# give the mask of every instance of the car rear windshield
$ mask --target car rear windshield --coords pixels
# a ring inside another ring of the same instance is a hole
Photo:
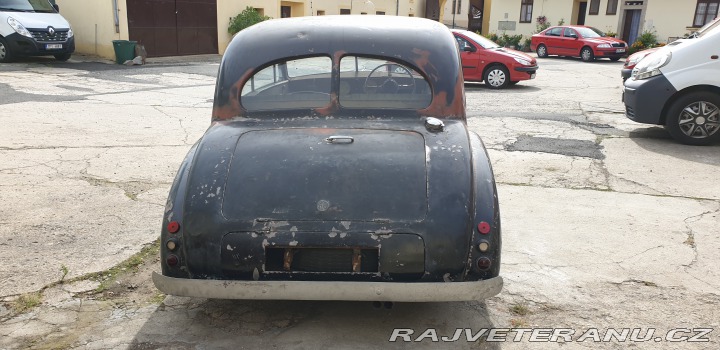
[[[430,86],[423,76],[406,64],[386,59],[355,56],[346,56],[341,59],[340,66],[338,101],[343,108],[364,109],[420,109],[428,106],[432,98]],[[241,103],[248,112],[261,111],[322,108],[329,105],[331,99],[333,74],[331,58],[324,56],[285,60],[265,67],[252,76],[244,85],[241,94]]]

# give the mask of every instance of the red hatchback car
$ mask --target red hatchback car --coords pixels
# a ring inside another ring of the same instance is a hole
[[[492,89],[500,89],[524,80],[534,79],[538,67],[536,59],[522,52],[501,47],[492,41],[482,36],[472,32],[463,30],[452,30],[460,48],[464,81],[484,81],[487,86]]]
[[[538,57],[545,57],[552,55],[576,57],[580,57],[583,61],[590,62],[597,58],[608,58],[613,61],[617,61],[624,56],[628,48],[628,44],[619,39],[612,37],[607,37],[599,30],[591,27],[583,26],[554,26],[532,36],[531,41],[531,49],[537,53]]]

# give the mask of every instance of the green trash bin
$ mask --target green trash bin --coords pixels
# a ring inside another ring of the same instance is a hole
[[[117,64],[123,64],[125,61],[135,59],[135,47],[138,41],[118,40],[112,40]]]

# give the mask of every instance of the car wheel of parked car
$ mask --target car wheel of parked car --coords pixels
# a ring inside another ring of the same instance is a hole
[[[509,72],[504,66],[496,64],[488,68],[485,72],[484,79],[485,83],[489,88],[494,89],[500,89],[508,86],[510,82],[509,77]]]
[[[12,56],[9,47],[6,42],[4,38],[0,38],[0,62],[5,63],[9,62],[12,60]]]
[[[538,56],[538,57],[543,58],[548,57],[547,49],[546,46],[541,44],[537,47],[536,52]]]
[[[586,62],[589,62],[594,60],[594,54],[591,48],[589,47],[584,47],[581,51],[580,55],[582,60]]]
[[[58,54],[54,55],[55,59],[63,62],[69,60],[71,56],[71,53],[66,53],[62,54]]]
[[[682,143],[690,145],[708,145],[720,141],[720,95],[708,92],[695,92],[683,96],[674,102],[669,109],[666,119],[665,126],[669,133],[677,140]]]

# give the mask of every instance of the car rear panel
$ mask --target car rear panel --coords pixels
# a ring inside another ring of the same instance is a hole
[[[444,133],[426,131],[422,117],[414,122],[406,120],[392,121],[293,120],[289,121],[237,121],[209,130],[199,145],[189,177],[182,223],[183,266],[192,278],[423,281],[464,280],[474,224],[468,219],[473,218],[471,154],[467,134],[461,121],[446,121]],[[326,140],[333,136],[350,137],[333,144]]]

